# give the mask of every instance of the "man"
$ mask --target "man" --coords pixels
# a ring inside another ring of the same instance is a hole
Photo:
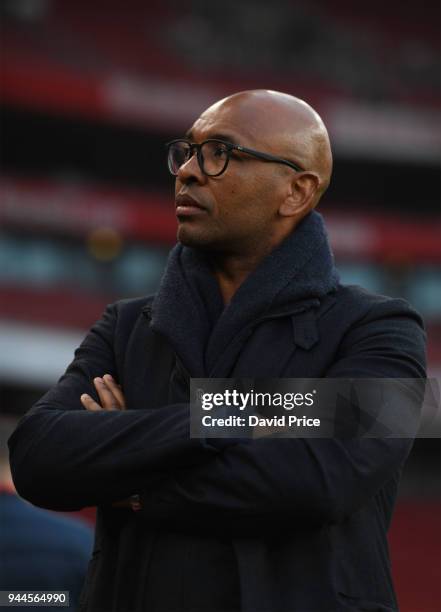
[[[189,438],[189,378],[321,378],[424,378],[424,334],[419,317],[405,302],[372,295],[359,288],[340,286],[321,217],[313,210],[330,182],[332,159],[327,131],[319,115],[305,102],[283,93],[258,90],[235,94],[211,106],[195,122],[185,138],[169,143],[169,168],[176,177],[177,246],[172,251],[157,295],[112,304],[83,342],[63,378],[27,414],[10,440],[11,462],[18,491],[35,504],[62,510],[98,505],[96,543],[81,610],[91,611],[170,611],[328,612],[336,610],[396,610],[386,539],[400,471],[412,444],[408,439],[312,439],[206,440]]]
[[[36,508],[25,502],[17,496],[11,477],[7,453],[7,440],[15,428],[17,420],[13,415],[0,413],[0,591],[69,591],[70,597],[69,606],[64,610],[74,612],[77,608],[80,593],[82,588],[93,543],[92,530],[79,521]],[[14,609],[29,611],[30,607],[23,604]],[[43,606],[42,610],[49,610],[53,608]]]

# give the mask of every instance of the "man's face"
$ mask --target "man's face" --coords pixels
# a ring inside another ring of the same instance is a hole
[[[276,223],[278,207],[290,170],[277,164],[267,163],[241,153],[232,151],[226,171],[218,177],[209,177],[202,173],[195,154],[181,167],[177,175],[175,188],[178,225],[177,238],[184,245],[216,251],[227,254],[242,254],[270,243]],[[192,142],[199,143],[210,138],[216,138],[278,155],[282,154],[270,138],[260,137],[257,133],[259,127],[243,101],[231,101],[213,105],[198,118],[187,135]],[[196,203],[200,208],[191,205]]]

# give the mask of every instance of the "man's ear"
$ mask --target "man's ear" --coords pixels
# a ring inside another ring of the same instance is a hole
[[[303,215],[315,206],[316,201],[315,197],[320,186],[320,179],[317,174],[309,172],[304,172],[294,178],[290,185],[290,191],[284,201],[279,208],[279,214],[285,217]]]

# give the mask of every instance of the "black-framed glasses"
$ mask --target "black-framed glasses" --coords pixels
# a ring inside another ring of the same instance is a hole
[[[297,172],[302,172],[303,170],[300,166],[288,160],[266,153],[258,151],[218,139],[208,139],[199,144],[191,142],[185,139],[176,139],[166,144],[168,151],[168,167],[171,174],[176,177],[181,166],[187,162],[196,150],[197,159],[200,169],[205,175],[213,177],[221,175],[226,170],[232,151],[236,150],[241,152],[269,162],[280,163],[289,166]]]

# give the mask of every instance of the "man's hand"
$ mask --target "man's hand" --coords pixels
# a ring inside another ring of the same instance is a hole
[[[80,398],[82,404],[87,411],[105,411],[124,410],[126,409],[124,396],[121,389],[121,386],[116,383],[110,374],[106,374],[102,377],[96,377],[93,381],[101,402],[101,405],[96,402],[87,394],[82,394]],[[130,509],[136,511],[141,509],[139,495],[134,495],[129,498],[111,503],[114,508]]]
[[[126,409],[125,400],[120,385],[118,385],[110,374],[105,374],[102,378],[96,377],[93,381],[101,402],[101,405],[93,400],[94,399],[87,394],[82,394],[80,398],[82,404],[87,411],[104,411],[124,410]]]

